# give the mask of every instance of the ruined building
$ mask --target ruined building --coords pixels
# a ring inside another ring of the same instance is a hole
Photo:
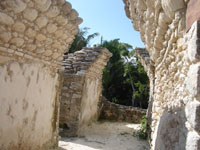
[[[78,18],[78,14],[71,6],[71,4],[62,0],[0,0],[0,150],[48,150],[56,148],[58,141],[58,127],[59,121],[58,114],[59,110],[60,80],[60,76],[58,70],[61,66],[61,62],[63,58],[63,54],[68,51],[69,46],[73,41],[74,37],[78,32],[78,26],[82,21],[82,19]]]
[[[200,20],[200,0],[124,0],[126,13],[129,18],[133,21],[134,28],[140,32],[142,41],[145,43],[146,51],[143,49],[138,49],[137,54],[145,68],[150,79],[150,103],[148,113],[149,121],[151,128],[151,150],[200,150],[200,95],[199,97],[200,90],[199,85],[200,73],[200,53],[199,55],[200,47]]]
[[[79,136],[82,134],[82,130],[92,121],[96,121],[98,116],[97,112],[99,99],[102,91],[102,74],[103,70],[112,54],[107,49],[101,48],[96,48],[92,49],[86,48],[71,54],[66,55],[63,62],[64,67],[63,76],[63,85],[61,93],[60,120],[60,126],[63,130],[61,133],[62,136]]]
[[[59,72],[63,58],[63,54],[68,51],[69,47],[78,31],[78,25],[83,21],[78,17],[78,13],[73,9],[69,3],[64,0],[0,0],[0,150],[45,150],[56,149],[58,141],[59,109],[59,102],[61,87],[61,78]],[[200,76],[200,0],[124,0],[126,13],[129,18],[133,21],[134,28],[140,32],[142,41],[145,43],[146,49],[138,49],[137,54],[145,68],[150,79],[150,103],[148,111],[148,121],[151,127],[151,150],[200,150],[200,88],[199,84]],[[62,94],[62,97],[73,97],[85,105],[74,107],[68,105],[70,109],[78,109],[81,111],[80,115],[74,114],[60,117],[65,127],[70,128],[70,123],[65,121],[70,117],[75,117],[76,132],[78,127],[82,128],[80,122],[88,122],[84,115],[89,113],[90,119],[95,118],[95,113],[96,109],[87,111],[83,110],[93,98],[97,100],[99,93],[94,92],[96,96],[91,98],[88,94],[89,87],[99,88],[101,70],[105,63],[99,66],[89,67],[87,72],[77,64],[68,64],[66,60],[65,68],[69,67],[65,73],[68,77],[71,73],[77,74],[77,81],[75,76],[68,79],[64,77],[64,84],[70,84],[70,86],[78,87],[80,92],[75,94],[70,94],[71,89],[67,88],[69,93]],[[71,110],[65,110],[66,104],[62,101],[61,112],[71,113]],[[91,53],[91,50],[86,50],[85,55]],[[103,59],[101,54],[97,54],[101,57],[97,61]],[[101,67],[101,69],[96,71],[95,67]],[[80,95],[86,99],[80,99]],[[68,55],[67,59],[71,59]]]

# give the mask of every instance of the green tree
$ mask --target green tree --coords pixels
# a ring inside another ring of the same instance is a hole
[[[130,51],[132,48],[132,46],[126,43],[123,43],[119,42],[119,38],[114,40],[108,41],[104,41],[101,46],[107,48],[113,55],[109,61],[107,66],[106,67],[103,72],[103,94],[105,97],[111,101],[121,104],[126,105],[130,105],[145,108],[147,108],[148,102],[148,93],[149,87],[148,82],[148,78],[142,66],[137,59],[135,55],[135,51],[134,50]]]
[[[91,34],[88,35],[88,30],[91,29],[86,27],[84,28],[79,29],[79,31],[77,35],[76,34],[75,39],[71,46],[69,50],[70,53],[72,53],[76,51],[80,50],[84,47],[89,46],[90,41],[96,37],[99,36],[99,33],[95,33]]]

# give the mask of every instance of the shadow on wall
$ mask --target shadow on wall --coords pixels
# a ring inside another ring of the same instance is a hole
[[[158,131],[157,136],[155,142],[155,150],[185,150],[186,148],[186,139],[188,131],[185,125],[186,121],[185,109],[183,108],[177,108],[172,111],[164,110],[164,111],[161,118],[160,119],[160,123],[158,127]]]

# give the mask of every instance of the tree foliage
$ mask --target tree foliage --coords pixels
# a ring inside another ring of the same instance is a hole
[[[135,51],[134,50],[130,51],[132,48],[132,46],[126,43],[123,43],[119,42],[119,38],[114,40],[108,41],[104,41],[102,45],[100,46],[107,48],[113,55],[109,61],[108,64],[103,71],[103,95],[109,100],[119,104],[126,105],[130,105],[138,107],[147,108],[148,104],[149,84],[148,78],[142,66],[137,59],[135,55]]]
[[[69,53],[72,53],[76,51],[80,50],[84,47],[88,46],[91,40],[100,35],[98,34],[100,33],[96,33],[90,34],[88,36],[88,30],[91,28],[84,27],[86,28],[79,29],[79,33],[75,36],[75,39],[71,46],[69,50]]]
[[[135,55],[135,52],[130,44],[120,42],[118,38],[110,41],[103,41],[103,38],[101,38],[101,42],[97,46],[106,48],[114,55],[110,59],[106,67],[104,68],[102,81],[103,87],[102,93],[107,99],[111,101],[119,104],[144,108],[147,108],[148,104],[149,84],[148,78],[142,66],[137,59]],[[89,45],[90,40],[94,38],[100,34],[95,33],[88,35],[89,28],[82,28],[76,36],[76,37],[72,45],[71,44],[70,52],[74,52],[83,48]]]

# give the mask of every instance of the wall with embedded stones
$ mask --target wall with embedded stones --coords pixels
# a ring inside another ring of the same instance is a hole
[[[122,121],[136,123],[140,123],[142,119],[142,117],[146,115],[146,110],[144,109],[139,108],[130,106],[127,106],[121,105],[108,101],[105,97],[101,96],[99,102],[98,106],[99,120],[119,121]]]
[[[140,32],[141,38],[145,44],[147,53],[148,51],[150,58],[149,64],[146,60],[146,55],[141,54],[139,49],[138,54],[143,64],[146,68],[148,74],[151,81],[151,87],[150,96],[152,103],[152,113],[147,116],[151,116],[151,150],[200,150],[200,132],[199,128],[200,124],[200,108],[199,85],[199,81],[200,77],[199,73],[200,63],[199,55],[200,35],[200,10],[199,11],[200,3],[198,0],[124,0],[127,15],[133,22],[134,28]],[[148,73],[149,69],[151,73]]]
[[[61,61],[63,58],[63,54],[68,51],[69,46],[72,42],[76,33],[78,33],[78,26],[82,21],[82,19],[78,18],[78,14],[71,6],[71,4],[62,0],[7,0],[1,0],[0,3],[0,150],[9,150],[13,149],[18,150],[47,150],[56,148],[58,143],[59,99],[60,92],[59,88],[61,82],[58,70],[61,66]]]
[[[60,126],[62,129],[61,136],[78,136],[82,134],[85,127],[92,121],[97,119],[98,115],[97,110],[98,106],[99,98],[101,94],[102,78],[102,73],[103,69],[107,63],[112,54],[106,49],[102,48],[96,48],[92,49],[86,48],[71,54],[66,55],[63,62],[64,67],[63,78],[63,86],[61,95],[62,95],[61,101],[60,114]]]

